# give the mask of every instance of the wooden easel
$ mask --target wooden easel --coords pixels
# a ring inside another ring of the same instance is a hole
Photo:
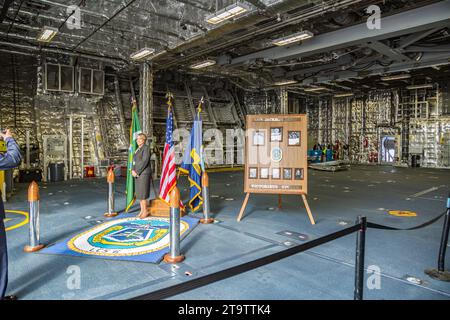
[[[301,196],[305,207],[309,218],[312,225],[315,225],[315,221],[311,211],[305,194],[303,193],[302,192]],[[238,216],[237,221],[239,222],[241,221],[249,199],[250,193],[248,192],[245,197],[244,201]],[[281,209],[282,203],[282,198],[280,193],[278,196],[278,208]]]
[[[245,198],[237,219],[238,223],[242,219],[251,193],[268,194],[278,195],[278,209],[282,209],[282,195],[292,195],[301,196],[311,224],[316,225],[306,197],[308,193],[307,132],[307,114],[276,114],[268,115],[246,115],[246,128],[248,132],[245,142],[245,155],[244,186]]]

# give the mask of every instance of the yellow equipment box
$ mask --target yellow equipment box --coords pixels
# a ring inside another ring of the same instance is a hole
[[[0,142],[0,152],[5,152],[7,151],[6,142],[2,140]]]
[[[6,188],[6,186],[4,182],[5,182],[5,171],[1,170],[0,171],[0,186],[1,196],[7,195],[6,194],[5,186]]]

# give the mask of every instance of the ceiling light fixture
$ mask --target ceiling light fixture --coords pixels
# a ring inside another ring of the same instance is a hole
[[[431,84],[424,84],[422,85],[415,85],[407,86],[406,89],[409,90],[422,89],[433,88],[433,85]]]
[[[216,64],[216,61],[214,60],[209,59],[204,61],[196,63],[190,66],[190,68],[195,69],[200,69],[208,67]]]
[[[334,96],[335,98],[350,97],[354,96],[354,93],[341,93],[339,94],[335,94]]]
[[[244,2],[237,2],[220,10],[213,14],[208,16],[206,19],[207,22],[213,24],[218,24],[224,21],[225,21],[242,14],[250,10],[250,7]]]
[[[56,28],[45,26],[44,26],[38,36],[37,39],[39,42],[50,42],[58,32],[58,29]]]
[[[279,81],[274,83],[274,85],[279,86],[288,85],[297,83],[297,81],[293,80],[285,80],[283,81]]]
[[[323,87],[312,87],[310,88],[304,88],[303,90],[306,92],[315,92],[323,90],[327,90],[327,88]]]
[[[148,60],[151,60],[163,54],[167,53],[167,51],[165,50],[163,50],[157,53],[153,53],[149,58],[148,56]]]
[[[136,52],[132,54],[131,54],[130,58],[133,60],[142,60],[155,52],[155,49],[145,47]]]
[[[297,42],[308,39],[313,37],[315,35],[311,32],[306,30],[281,38],[272,41],[273,44],[278,46],[282,46]]]
[[[412,78],[410,74],[400,74],[398,75],[397,75],[381,77],[381,80],[384,81],[400,80]]]

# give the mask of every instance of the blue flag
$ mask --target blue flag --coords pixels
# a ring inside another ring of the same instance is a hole
[[[200,110],[201,101],[196,115],[191,133],[190,140],[185,151],[182,164],[179,170],[187,174],[188,174],[188,179],[190,183],[190,195],[189,206],[193,212],[197,211],[203,204],[202,191],[202,168],[204,167],[202,153],[202,120],[200,114]]]

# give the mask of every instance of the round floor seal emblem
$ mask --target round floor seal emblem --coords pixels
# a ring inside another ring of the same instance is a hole
[[[133,217],[113,220],[98,225],[70,239],[67,246],[72,250],[80,253],[89,255],[112,256],[129,256],[140,255],[157,251],[169,246],[169,219],[152,217],[144,219]],[[180,226],[181,235],[189,229],[189,224],[182,220]]]
[[[283,156],[282,149],[278,147],[276,147],[271,150],[271,158],[273,162],[279,162],[281,161]]]

